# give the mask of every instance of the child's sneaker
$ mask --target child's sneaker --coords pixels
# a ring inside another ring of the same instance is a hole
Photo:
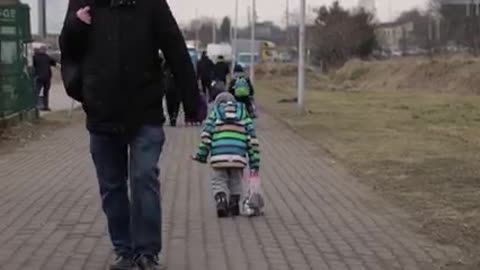
[[[215,199],[217,206],[217,216],[220,218],[227,217],[228,215],[228,206],[227,197],[225,193],[224,192],[220,192],[215,195]]]
[[[240,203],[239,205],[240,199],[240,195],[232,195],[230,196],[229,207],[229,211],[231,216],[239,216],[240,214]]]

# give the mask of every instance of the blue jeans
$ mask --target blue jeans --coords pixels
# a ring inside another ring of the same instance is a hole
[[[145,126],[132,138],[121,135],[90,134],[91,143],[90,147],[98,178],[103,209],[107,217],[109,233],[116,254],[122,256],[134,256],[139,254],[150,255],[158,255],[162,249],[161,228],[161,213],[159,171],[158,164],[159,159],[165,139],[165,135],[162,127]],[[130,185],[130,193],[127,189]]]

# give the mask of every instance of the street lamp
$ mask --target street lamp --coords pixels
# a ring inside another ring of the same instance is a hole
[[[298,84],[297,103],[299,112],[302,113],[304,112],[304,103],[305,81],[305,53],[306,49],[305,38],[305,30],[306,4],[306,0],[300,0],[300,18],[299,35],[298,64]]]
[[[46,39],[47,35],[46,16],[46,0],[38,0],[38,32],[40,37],[44,39]]]
[[[251,44],[250,67],[250,76],[249,76],[252,83],[254,83],[255,69],[256,43],[256,38],[255,36],[256,32],[255,28],[256,24],[256,0],[252,0],[251,19]]]
[[[235,7],[234,20],[234,24],[232,38],[232,55],[231,74],[233,75],[236,60],[237,56],[237,52],[238,34],[238,11],[239,5],[238,0],[235,0]]]

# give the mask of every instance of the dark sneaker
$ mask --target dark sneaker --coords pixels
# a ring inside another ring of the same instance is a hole
[[[239,203],[240,199],[240,195],[231,195],[230,198],[229,205],[229,209],[230,215],[235,216],[239,216],[240,214],[240,207]]]
[[[122,256],[118,256],[115,261],[115,262],[111,264],[109,269],[112,270],[133,270],[135,265],[134,264],[133,260],[129,257]]]
[[[161,270],[161,268],[157,256],[153,256],[141,255],[135,261],[136,264],[139,269],[140,270]]]
[[[228,206],[227,197],[225,193],[221,192],[215,195],[215,199],[217,206],[217,216],[220,218],[227,217],[228,215]]]
[[[172,127],[176,127],[177,123],[176,119],[171,119],[170,122],[170,126]]]

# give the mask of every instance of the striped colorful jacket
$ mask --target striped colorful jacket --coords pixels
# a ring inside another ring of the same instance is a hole
[[[220,104],[214,108],[206,122],[201,138],[201,142],[196,157],[199,161],[206,162],[209,155],[210,157],[210,163],[213,168],[244,168],[248,165],[251,171],[258,171],[260,166],[259,145],[253,121],[248,115],[245,105],[241,103],[233,102],[229,102]]]

